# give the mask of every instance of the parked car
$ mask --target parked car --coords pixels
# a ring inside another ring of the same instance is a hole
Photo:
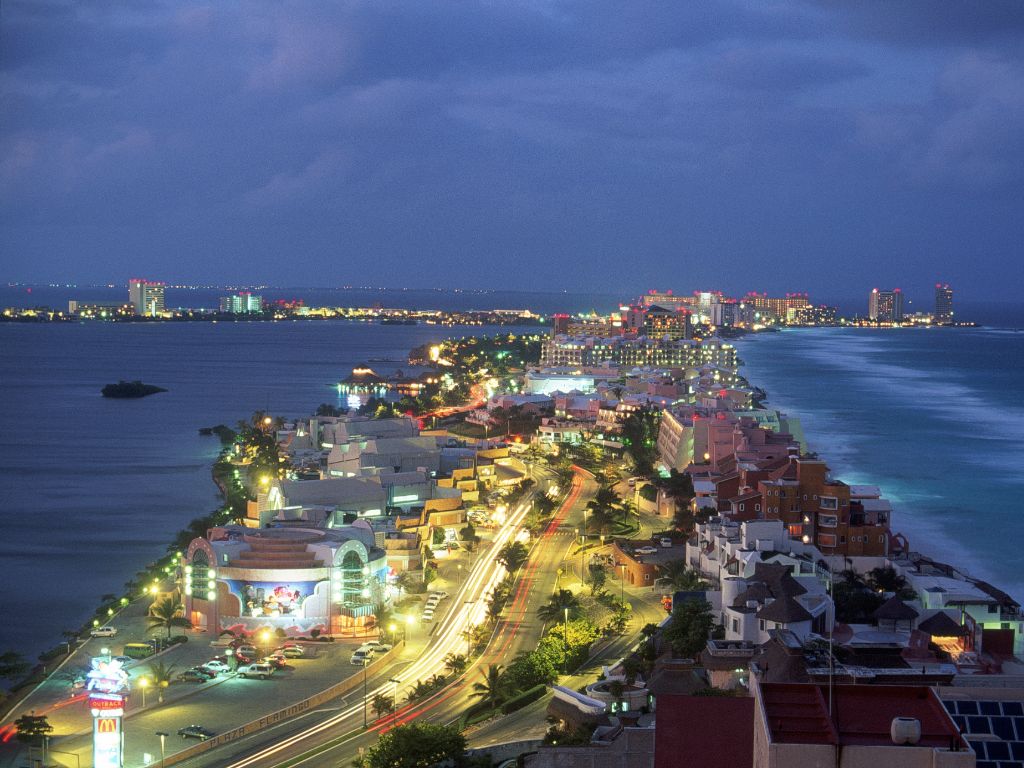
[[[222,660],[218,659],[213,659],[200,666],[212,672],[217,673],[229,672],[231,668],[229,664]]]
[[[90,637],[114,637],[117,633],[117,628],[108,625],[94,628],[90,631]]]
[[[441,600],[445,599],[449,597],[449,593],[443,591],[438,591],[432,592],[430,596],[431,598],[436,597]]]
[[[201,666],[195,666],[186,671],[193,671],[198,673],[204,676],[208,679],[213,679],[218,676],[218,672],[215,670],[199,665]]]
[[[127,656],[115,656],[111,659],[120,663],[122,667],[132,663],[136,660],[135,659]]]
[[[301,658],[305,655],[304,650],[301,646],[293,645],[286,645],[277,649],[274,653],[279,653],[288,658]]]
[[[354,651],[350,659],[350,663],[357,666],[365,666],[369,664],[372,659],[373,653],[372,649],[363,649],[361,648]]]
[[[658,551],[658,549],[652,546],[644,546],[646,547],[641,547],[634,550],[634,553],[638,555],[647,555],[656,554]]]
[[[261,659],[260,663],[266,664],[270,665],[276,669],[280,669],[286,666],[286,658],[282,655],[276,655],[272,654]]]
[[[659,544],[660,542],[661,547],[668,548],[672,547],[673,543],[671,538],[664,537],[659,539]]]
[[[195,738],[204,741],[215,736],[215,733],[199,725],[194,724],[181,728],[176,733],[183,738]]]
[[[272,665],[264,663],[251,663],[238,668],[238,676],[242,678],[247,679],[251,677],[255,677],[261,680],[265,680],[273,674],[275,669]]]
[[[210,678],[206,673],[202,672],[198,669],[192,668],[181,673],[175,678],[179,682],[187,682],[200,683],[207,682]]]
[[[421,617],[423,621],[433,621],[434,617],[434,613],[432,609],[425,609],[423,612]]]
[[[239,646],[236,650],[236,655],[241,654],[249,657],[253,657],[257,656],[259,652],[256,647],[249,644]]]
[[[377,641],[370,641],[363,645],[373,650],[376,653],[385,653],[393,649],[393,645],[388,644]]]

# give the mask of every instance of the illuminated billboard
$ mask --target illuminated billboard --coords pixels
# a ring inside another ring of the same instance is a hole
[[[101,717],[94,717],[93,748],[93,768],[122,768],[122,742],[121,717]]]
[[[300,618],[305,616],[303,609],[304,604],[314,593],[318,581],[296,582],[261,582],[234,580],[227,580],[227,584],[231,593],[238,597],[242,608],[241,615],[249,617],[293,617]]]

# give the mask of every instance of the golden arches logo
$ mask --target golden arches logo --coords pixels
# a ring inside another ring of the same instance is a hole
[[[96,726],[96,733],[109,734],[117,733],[117,720],[114,718],[98,718]]]

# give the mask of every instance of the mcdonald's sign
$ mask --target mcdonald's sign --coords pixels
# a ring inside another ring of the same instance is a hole
[[[118,724],[116,718],[97,718],[96,727],[96,733],[101,734],[114,734],[118,732]]]

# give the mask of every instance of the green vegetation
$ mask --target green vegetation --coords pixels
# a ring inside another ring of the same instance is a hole
[[[414,684],[406,690],[406,701],[411,703],[428,697],[444,687],[448,682],[448,678],[441,675],[434,675],[426,680],[417,680]]]
[[[392,713],[395,709],[395,703],[392,698],[383,694],[376,694],[371,701],[371,708],[374,712],[378,720],[385,715]]]
[[[713,626],[710,604],[702,600],[685,600],[677,602],[673,609],[671,619],[663,629],[663,639],[669,643],[677,656],[684,658],[696,658],[705,647]]]
[[[631,414],[622,422],[622,442],[626,452],[634,463],[637,473],[644,476],[650,476],[654,470],[654,463],[657,457],[656,443],[660,421],[660,410],[653,408],[643,408]]]
[[[667,580],[670,588],[674,591],[697,591],[709,589],[709,584],[701,579],[698,573],[688,567],[685,560],[680,559],[667,562],[660,566],[660,578]]]
[[[375,745],[369,748],[363,756],[354,762],[360,768],[431,768],[442,762],[455,768],[460,768],[466,764],[466,739],[456,728],[422,722],[414,722],[394,728],[379,737]]]
[[[507,682],[503,677],[503,667],[499,664],[490,664],[486,671],[481,671],[482,680],[473,683],[471,697],[479,697],[482,701],[486,702],[493,708],[501,704],[505,697],[508,689]]]
[[[468,658],[464,655],[451,652],[446,655],[444,660],[445,668],[452,674],[457,676],[463,673],[468,665]]]
[[[54,729],[46,717],[29,714],[20,717],[14,722],[18,740],[24,743],[37,746],[43,744],[44,739],[52,733]]]
[[[538,617],[546,621],[563,621],[566,613],[572,618],[577,618],[580,608],[580,601],[572,591],[567,589],[560,589],[550,597],[548,603],[538,610]]]
[[[156,602],[151,606],[147,616],[147,621],[149,629],[165,629],[169,639],[173,628],[191,628],[191,622],[184,617],[182,603],[172,597],[168,596]]]
[[[525,563],[528,558],[528,551],[525,545],[518,541],[508,543],[500,549],[496,558],[498,562],[502,564],[509,573],[514,573]]]
[[[539,684],[507,699],[501,706],[501,712],[504,714],[509,714],[537,700],[543,696],[547,689],[547,685]]]

